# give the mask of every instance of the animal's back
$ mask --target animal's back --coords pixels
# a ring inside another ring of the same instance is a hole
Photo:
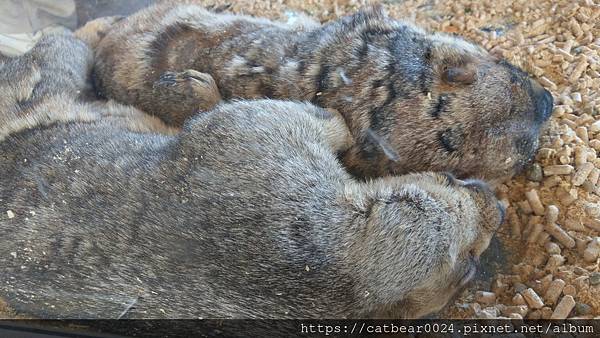
[[[460,38],[429,32],[387,16],[381,8],[369,8],[318,27],[297,29],[265,20],[208,12],[198,6],[163,3],[117,25],[100,44],[98,55],[98,79],[108,81],[102,86],[108,95],[137,106],[171,124],[180,125],[192,114],[209,106],[215,100],[204,100],[207,94],[200,83],[214,81],[224,99],[265,97],[283,99],[308,100],[320,106],[335,109],[343,115],[356,142],[343,156],[346,167],[357,176],[371,177],[425,170],[450,171],[464,178],[469,176],[495,178],[511,176],[524,169],[535,153],[539,135],[552,110],[553,97],[526,73],[511,64]],[[139,38],[127,38],[128,29],[140,26],[148,30]],[[105,55],[114,47],[118,49],[114,54],[126,59],[132,54],[133,63]],[[111,71],[110,67],[118,67],[120,71]]]
[[[100,43],[97,51],[96,78],[97,86],[104,95],[115,98],[123,102],[133,102],[151,111],[156,107],[144,107],[144,97],[152,92],[152,84],[166,71],[178,71],[190,68],[205,72],[210,72],[218,81],[218,74],[212,74],[211,59],[216,57],[215,64],[224,59],[221,51],[215,56],[214,49],[227,50],[227,44],[244,45],[239,36],[245,34],[267,29],[287,31],[285,26],[265,19],[222,13],[214,13],[203,8],[199,1],[182,1],[177,4],[170,2],[162,2],[139,12],[124,20],[116,23]],[[195,62],[200,58],[203,62]]]
[[[127,315],[134,317],[255,316],[278,313],[284,317],[313,298],[315,288],[325,284],[328,277],[338,275],[336,264],[324,250],[332,244],[325,234],[329,230],[313,226],[329,221],[345,221],[345,214],[333,206],[347,176],[331,152],[318,142],[320,130],[317,122],[289,109],[309,108],[306,104],[265,102],[241,103],[199,116],[188,125],[180,137],[127,131],[113,128],[109,121],[59,124],[20,132],[5,139],[0,145],[0,153],[13,155],[0,161],[0,169],[8,174],[1,179],[0,197],[10,214],[2,215],[0,235],[8,243],[0,248],[0,263],[4,268],[2,292],[18,310],[50,317],[115,317],[133,301],[137,308]],[[267,301],[259,308],[246,303],[255,294],[290,299],[277,309]],[[299,285],[275,285],[261,267],[267,266],[277,280],[290,281],[309,273],[314,283]],[[41,301],[54,305],[41,314],[35,304]],[[289,288],[295,288],[295,293],[276,296]],[[186,308],[185,303],[191,300],[198,308]],[[289,112],[270,117],[279,108]],[[166,296],[172,300],[170,306],[161,301]],[[39,280],[44,280],[44,288],[39,289]],[[172,289],[165,289],[165,285],[178,285]],[[153,292],[163,295],[154,300]],[[326,311],[318,306],[311,311]]]

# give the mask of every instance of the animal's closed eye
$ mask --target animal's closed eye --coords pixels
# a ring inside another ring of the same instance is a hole
[[[439,142],[444,150],[449,153],[455,152],[459,149],[463,141],[463,134],[462,129],[459,125],[454,127],[448,128],[438,133],[438,138]]]
[[[430,111],[431,116],[435,118],[438,118],[442,112],[444,112],[450,101],[450,96],[444,93],[439,95],[437,101]]]

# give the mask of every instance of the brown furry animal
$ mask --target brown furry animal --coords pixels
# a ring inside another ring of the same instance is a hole
[[[449,170],[462,177],[504,178],[520,172],[534,155],[540,130],[552,111],[552,96],[524,72],[503,60],[498,60],[479,47],[460,39],[437,33],[431,34],[409,24],[387,17],[379,8],[371,8],[321,26],[303,25],[289,26],[285,24],[247,16],[213,13],[202,8],[198,0],[164,2],[143,10],[118,23],[100,43],[96,54],[98,88],[107,96],[139,107],[174,125],[180,125],[193,113],[211,106],[201,95],[194,95],[195,89],[215,80],[223,99],[269,97],[312,101],[318,105],[338,110],[345,118],[357,143],[343,157],[348,168],[360,176],[377,176],[427,170]]]
[[[0,81],[6,94],[1,97],[0,178],[0,293],[16,311],[44,318],[232,318],[418,317],[440,309],[474,274],[476,262],[502,219],[502,209],[485,183],[474,181],[461,182],[448,175],[425,173],[361,182],[350,177],[334,154],[352,145],[350,134],[342,119],[310,104],[267,100],[228,103],[188,120],[181,134],[167,135],[154,118],[143,119],[135,109],[108,102],[83,103],[78,96],[85,88],[91,64],[90,51],[84,44],[70,36],[45,37],[30,53],[0,65]]]

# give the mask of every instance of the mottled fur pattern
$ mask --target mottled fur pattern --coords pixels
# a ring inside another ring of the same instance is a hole
[[[261,100],[224,104],[190,119],[178,135],[165,135],[162,130],[140,133],[123,116],[131,116],[131,108],[106,102],[80,103],[76,94],[84,89],[90,65],[89,51],[80,41],[68,36],[45,37],[29,54],[12,60],[14,67],[0,67],[2,83],[14,76],[13,70],[35,69],[38,74],[14,83],[14,95],[3,97],[1,119],[20,126],[5,130],[0,143],[0,239],[0,294],[18,311],[45,318],[231,318],[418,317],[440,309],[472,276],[478,258],[501,221],[502,211],[487,185],[478,181],[459,181],[448,175],[425,173],[360,182],[349,176],[334,154],[351,145],[348,128],[339,117],[307,103]],[[32,101],[24,111],[19,107],[24,97]],[[63,53],[52,61],[41,56]]]
[[[437,33],[430,34],[410,24],[390,18],[377,6],[320,26],[304,25],[292,26],[259,18],[208,11],[199,6],[201,1],[187,0],[163,2],[137,13],[115,25],[100,43],[96,54],[99,89],[107,96],[139,107],[172,124],[179,125],[192,114],[209,106],[201,97],[188,97],[157,88],[156,84],[166,72],[182,72],[189,69],[208,74],[215,80],[224,99],[264,97],[303,100],[337,110],[345,117],[356,143],[344,156],[345,165],[360,176],[377,176],[427,170],[453,172],[461,177],[504,178],[519,172],[526,166],[537,148],[539,134],[552,109],[552,96],[524,72],[504,61],[497,59],[478,46],[457,38]]]
[[[0,94],[0,142],[11,134],[36,127],[74,121],[98,121],[108,116],[112,117],[105,122],[125,127],[135,131],[149,131],[173,134],[178,130],[167,126],[157,118],[149,116],[130,106],[125,106],[114,101],[100,102],[90,99],[95,98],[89,77],[93,64],[92,51],[81,41],[57,35],[40,41],[32,51],[20,57],[9,58],[0,63]],[[71,62],[62,62],[63,58]],[[103,109],[98,109],[99,104]]]

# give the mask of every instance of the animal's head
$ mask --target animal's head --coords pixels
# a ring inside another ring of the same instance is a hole
[[[432,84],[420,112],[425,126],[420,134],[426,139],[413,141],[414,149],[428,155],[427,160],[431,165],[426,167],[427,170],[449,170],[461,177],[475,176],[488,179],[510,177],[522,171],[534,156],[537,149],[539,136],[542,128],[552,113],[553,103],[552,95],[535,81],[528,74],[504,60],[498,60],[486,54],[463,54],[457,46],[455,50],[447,50],[446,43],[453,45],[452,39],[447,43],[447,37],[442,37],[440,44],[432,49]],[[430,150],[426,154],[424,145],[428,146]],[[401,135],[399,129],[395,135]],[[434,41],[440,37],[434,37]]]
[[[428,170],[437,171],[450,171],[460,177],[501,178],[513,176],[524,169],[535,153],[541,129],[551,115],[553,103],[552,95],[522,70],[488,53],[480,47],[461,39],[442,34],[428,34],[415,26],[386,17],[383,12],[372,9],[342,20],[352,53],[346,53],[347,65],[339,70],[341,80],[329,82],[338,85],[335,96],[323,103],[333,103],[345,116],[358,141],[356,147],[346,155],[346,161],[355,172],[367,176]]]
[[[358,241],[356,250],[352,251],[358,264],[357,274],[361,279],[357,284],[357,296],[365,302],[368,315],[376,317],[400,317],[417,318],[438,311],[475,276],[480,255],[488,246],[492,237],[504,218],[504,209],[487,185],[481,181],[459,181],[449,174],[423,173],[382,180],[367,194],[369,198],[360,200],[358,204],[366,219],[364,228],[355,235]]]

